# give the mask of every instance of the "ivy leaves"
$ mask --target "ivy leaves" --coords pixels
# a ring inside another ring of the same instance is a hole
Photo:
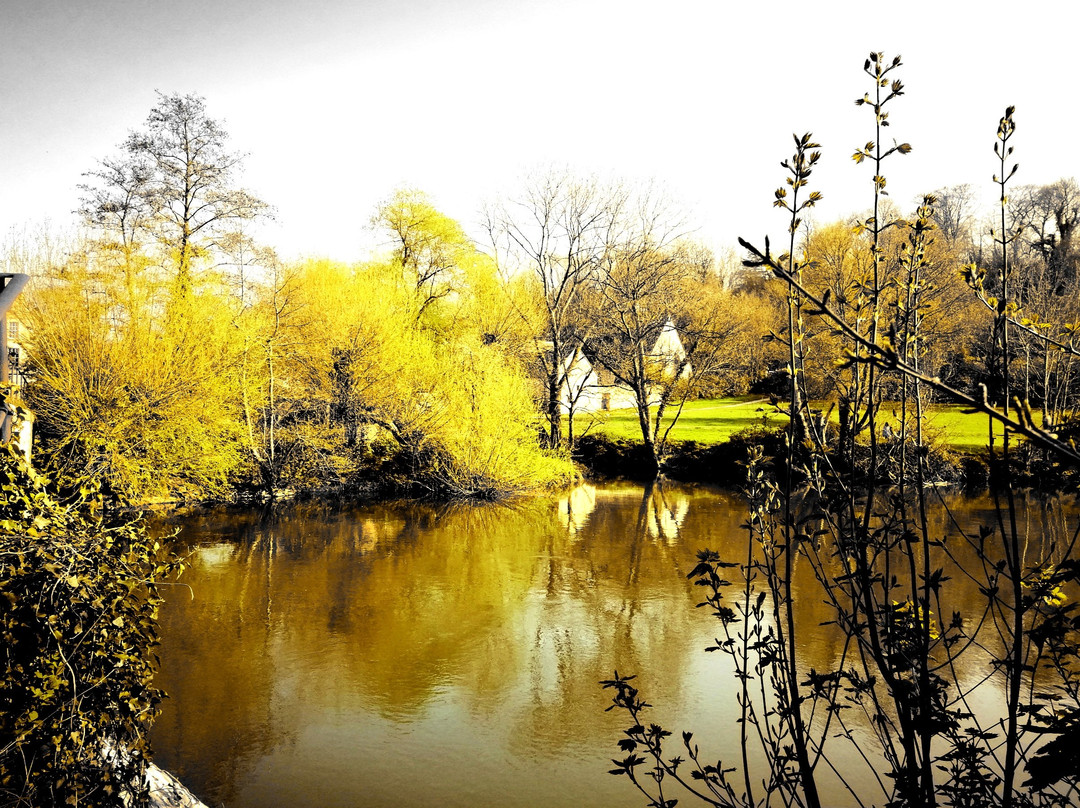
[[[157,665],[152,649],[157,645],[158,583],[181,572],[182,565],[149,533],[138,516],[115,517],[104,509],[95,480],[81,480],[70,496],[62,497],[14,451],[0,449],[0,635],[3,641],[0,683],[0,803],[23,806],[140,804],[148,753],[147,734],[163,694],[151,686]]]

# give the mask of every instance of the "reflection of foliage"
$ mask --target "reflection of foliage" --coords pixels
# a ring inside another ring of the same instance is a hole
[[[62,501],[49,489],[47,480],[30,469],[19,456],[7,451],[0,460],[0,629],[3,635],[3,671],[0,686],[0,804],[40,808],[57,805],[120,806],[145,798],[144,774],[148,760],[147,731],[157,713],[161,694],[151,686],[156,664],[151,652],[157,641],[158,584],[178,567],[136,519],[107,520],[93,512],[99,503],[94,485],[85,481],[76,498]]]
[[[314,739],[304,730],[325,715],[350,715],[351,731],[363,736],[376,727],[407,725],[451,712],[456,720],[439,723],[454,747],[438,752],[439,762],[460,760],[467,779],[470,743],[490,743],[493,730],[525,769],[538,759],[538,780],[552,758],[573,759],[582,779],[590,776],[580,750],[600,744],[606,732],[594,685],[614,658],[630,669],[651,658],[672,677],[658,693],[674,700],[701,683],[679,669],[703,636],[693,625],[692,588],[684,578],[695,557],[687,539],[673,545],[636,533],[643,495],[640,485],[598,486],[595,502],[574,507],[579,529],[571,534],[559,520],[557,499],[529,498],[506,505],[435,506],[424,503],[381,503],[356,506],[299,502],[275,505],[259,518],[247,509],[218,507],[184,519],[183,545],[196,547],[184,579],[195,593],[172,589],[163,612],[162,685],[171,695],[154,730],[157,759],[177,773],[210,804],[235,802],[267,756],[296,753]],[[685,507],[691,535],[714,538],[738,530],[739,506],[734,498],[715,520],[716,494],[668,485],[665,499],[676,512]],[[279,695],[309,680],[320,684],[286,699]]]

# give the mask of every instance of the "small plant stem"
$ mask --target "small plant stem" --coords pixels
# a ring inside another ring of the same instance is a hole
[[[740,744],[746,803],[750,805],[756,804],[749,765],[747,721],[750,702],[748,679],[749,651],[749,621],[751,612],[752,580],[754,565],[754,529],[755,521],[753,513],[747,523],[748,534],[746,564],[744,570],[744,626],[742,632],[740,686],[741,697]],[[760,489],[759,470],[753,455],[748,469],[751,507],[756,508],[761,493]]]
[[[1011,808],[1014,799],[1013,786],[1017,768],[1018,730],[1018,713],[1023,665],[1024,614],[1022,584],[1023,572],[1017,531],[1015,501],[1011,483],[1010,429],[1006,425],[1002,435],[1004,480],[1009,518],[1008,531],[1002,526],[1012,597],[1012,634],[1009,649],[1011,658],[1006,668],[1008,675],[1006,744],[1003,777],[1003,808]],[[1000,242],[1002,249],[1001,296],[997,308],[997,327],[1001,348],[1003,412],[1007,418],[1010,413],[1011,383],[1009,357],[1009,320],[1008,316],[1009,272],[1008,248],[1011,240],[1006,225],[1007,201],[1006,186],[1012,172],[1006,173],[1008,155],[1013,151],[1007,144],[1014,130],[1011,107],[999,123],[997,149],[1000,165],[1000,173],[997,178],[1000,190]]]
[[[788,299],[788,339],[790,370],[790,388],[787,462],[784,497],[784,572],[781,589],[786,637],[779,638],[787,645],[784,650],[787,668],[785,672],[794,745],[807,808],[820,808],[816,782],[809,758],[807,731],[804,723],[798,673],[796,637],[794,621],[793,558],[797,548],[793,510],[795,454],[804,432],[799,373],[801,336],[801,314],[797,317],[801,303],[796,290],[790,287]],[[788,271],[797,277],[798,271],[794,257],[795,241],[799,224],[799,190],[804,184],[814,158],[806,152],[812,145],[808,134],[797,140],[797,150],[791,167],[792,175],[791,221],[789,228]],[[775,603],[773,608],[780,610],[780,603]]]

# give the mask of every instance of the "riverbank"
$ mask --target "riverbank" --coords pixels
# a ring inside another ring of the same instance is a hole
[[[684,482],[707,483],[729,488],[739,488],[745,481],[745,467],[751,446],[760,446],[767,457],[778,456],[783,448],[783,428],[754,428],[737,433],[719,443],[700,443],[696,441],[673,442],[661,463],[660,472],[666,477]],[[642,442],[597,434],[584,436],[575,445],[573,457],[589,478],[647,480],[655,476],[652,460]]]
[[[725,441],[714,443],[687,441],[671,442],[661,462],[660,471],[665,477],[683,482],[710,484],[739,490],[745,482],[746,464],[752,447],[760,448],[766,464],[776,473],[775,459],[785,455],[785,427],[752,427],[733,434]],[[609,437],[603,433],[584,436],[575,444],[574,458],[589,479],[612,479],[647,480],[653,476],[651,459],[641,441]],[[962,452],[933,446],[927,453],[929,481],[963,488],[970,491],[980,491],[986,489],[992,473],[987,453]],[[1026,456],[1021,450],[1018,460],[1031,469],[1020,477],[1031,487],[1051,489],[1068,487],[1072,483],[1058,470],[1036,456]],[[879,442],[880,461],[890,478],[899,474],[900,442],[894,439]],[[914,461],[910,446],[907,451],[907,463]]]
[[[561,462],[563,471],[531,486],[526,479],[505,490],[462,485],[441,489],[409,478],[400,460],[377,464],[332,485],[319,478],[272,491],[252,486],[238,486],[229,497],[201,499],[157,499],[132,505],[162,512],[219,504],[262,505],[290,500],[365,501],[415,500],[453,500],[492,501],[567,491],[587,479],[616,479],[646,481],[656,476],[652,461],[641,440],[600,432],[590,433],[576,439],[572,456],[573,466],[554,455],[551,460]],[[745,466],[752,447],[760,447],[767,471],[781,472],[772,459],[785,456],[785,426],[770,421],[752,425],[709,440],[670,440],[659,471],[667,479],[739,489],[745,483]],[[997,472],[985,447],[972,438],[971,421],[964,420],[960,428],[947,435],[937,432],[926,452],[928,478],[931,483],[952,485],[972,493],[984,491]],[[1044,491],[1070,490],[1080,484],[1078,472],[1051,461],[1044,452],[1017,441],[1013,454],[1013,479],[1023,487]],[[901,454],[905,454],[909,469],[914,461],[913,446],[901,452],[901,441],[894,434],[878,442],[879,459],[888,480],[898,480]],[[742,409],[742,416],[726,422],[725,430],[744,420],[758,400],[711,408],[727,413]],[[1080,425],[1057,427],[1061,440],[1080,441]],[[855,462],[858,468],[869,462],[869,447],[857,446]],[[833,442],[838,438],[834,430],[829,431]]]

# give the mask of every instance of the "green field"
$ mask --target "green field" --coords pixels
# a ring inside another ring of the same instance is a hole
[[[927,422],[930,441],[938,440],[958,451],[972,453],[986,450],[988,442],[988,417],[981,414],[965,414],[959,407],[946,405],[935,405],[931,407]],[[994,423],[995,447],[1000,451],[1003,431],[999,423]],[[1036,424],[1041,424],[1041,413],[1033,413]]]
[[[788,420],[763,398],[737,397],[687,402],[669,438],[675,441],[694,441],[705,444],[722,442],[738,431],[753,426],[781,426]],[[942,443],[955,450],[969,453],[984,450],[987,444],[987,419],[985,415],[963,413],[957,406],[933,405],[929,411],[926,424],[927,440],[933,443]],[[641,440],[636,411],[629,409],[619,409],[595,416],[599,420],[589,429],[615,439]],[[899,410],[895,405],[882,405],[878,423],[890,423],[895,430],[899,424]],[[575,434],[582,434],[594,416],[586,414],[575,417]],[[1001,432],[997,427],[994,434],[999,441]],[[665,420],[665,426],[671,422],[669,415]]]
[[[678,441],[694,441],[705,444],[718,443],[726,440],[734,433],[752,426],[780,426],[787,422],[786,416],[779,415],[765,398],[743,397],[693,401],[686,404],[668,439]],[[606,419],[592,429],[615,439],[640,440],[641,435],[636,411],[632,409],[620,409],[606,412]],[[580,432],[588,422],[590,415],[575,417],[575,431]],[[672,421],[669,415],[664,420],[665,428]]]

